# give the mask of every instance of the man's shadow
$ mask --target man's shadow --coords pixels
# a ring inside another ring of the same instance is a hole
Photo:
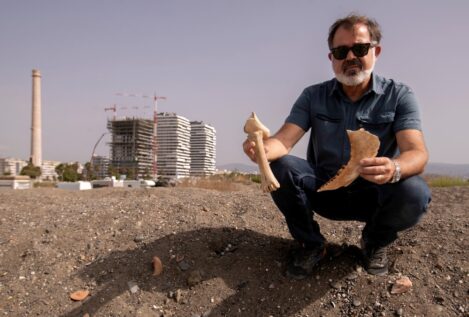
[[[351,272],[359,261],[359,248],[352,246],[329,245],[327,257],[316,267],[312,277],[299,281],[290,280],[284,276],[285,255],[294,242],[290,240],[265,235],[254,231],[226,227],[224,228],[204,228],[165,236],[132,250],[112,252],[104,258],[98,259],[81,269],[77,274],[84,282],[96,282],[96,291],[87,299],[71,311],[62,315],[64,317],[81,316],[86,312],[92,316],[99,312],[101,307],[123,293],[129,291],[128,281],[134,281],[142,291],[168,293],[188,289],[188,276],[194,271],[201,273],[201,283],[218,278],[222,280],[234,293],[211,309],[210,316],[226,316],[241,315],[248,316],[291,315],[318,300],[330,289],[332,284],[342,279]],[[156,255],[160,257],[164,265],[163,273],[157,277],[152,275],[151,260]]]

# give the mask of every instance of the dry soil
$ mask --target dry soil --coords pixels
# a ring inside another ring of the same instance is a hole
[[[196,188],[100,189],[79,192],[48,188],[17,191],[0,189],[0,314],[6,316],[183,316],[191,317],[227,316],[468,316],[469,268],[467,259],[468,231],[469,187],[433,188],[433,200],[426,216],[414,229],[402,233],[399,240],[390,247],[391,271],[387,277],[369,276],[362,268],[358,245],[362,224],[355,222],[333,222],[319,217],[323,233],[330,243],[328,257],[322,261],[310,278],[300,281],[290,280],[284,276],[285,253],[293,244],[283,219],[268,195],[261,192],[257,185],[241,185],[235,191],[219,191]],[[392,284],[402,276],[408,276],[414,285],[407,293],[391,294]],[[163,272],[155,277],[151,263],[155,255],[163,262]],[[79,290],[89,291],[89,296],[81,301],[71,300],[70,294]]]

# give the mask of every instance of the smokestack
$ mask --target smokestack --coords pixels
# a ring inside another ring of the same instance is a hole
[[[32,72],[32,79],[33,77],[32,86],[32,114],[31,137],[31,160],[33,165],[40,167],[42,166],[42,142],[41,111],[41,75],[39,70],[34,69]]]

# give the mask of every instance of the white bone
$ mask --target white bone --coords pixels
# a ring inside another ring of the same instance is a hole
[[[255,142],[255,150],[257,165],[258,163],[261,179],[261,187],[264,192],[271,192],[276,190],[281,187],[277,180],[273,174],[269,164],[266,157],[264,149],[263,140],[268,138],[270,135],[269,129],[264,126],[259,120],[254,112],[253,112],[246,122],[244,127],[244,131],[248,134],[248,140]]]

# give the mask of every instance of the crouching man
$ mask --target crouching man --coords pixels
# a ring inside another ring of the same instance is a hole
[[[280,184],[280,188],[272,193],[273,200],[285,217],[291,235],[298,243],[298,247],[291,251],[287,265],[287,275],[300,280],[311,274],[314,267],[325,255],[325,240],[314,217],[315,213],[332,220],[352,220],[364,222],[361,244],[365,258],[365,268],[370,274],[383,275],[389,271],[385,248],[398,238],[398,232],[414,226],[425,212],[431,199],[430,189],[418,174],[423,172],[428,156],[423,136],[417,101],[412,91],[408,86],[375,74],[373,68],[382,49],[380,28],[376,21],[364,16],[351,15],[337,21],[330,27],[328,39],[329,51],[328,55],[336,78],[306,88],[298,98],[284,124],[277,133],[264,142],[264,148],[272,170]],[[380,145],[377,157],[360,160],[360,177],[347,187],[330,191],[318,192],[319,187],[329,180],[350,159],[350,144],[345,130],[356,130],[362,128],[379,137]],[[311,130],[306,160],[287,155],[308,130]],[[246,140],[243,144],[244,151],[252,160],[256,160],[253,142]]]

